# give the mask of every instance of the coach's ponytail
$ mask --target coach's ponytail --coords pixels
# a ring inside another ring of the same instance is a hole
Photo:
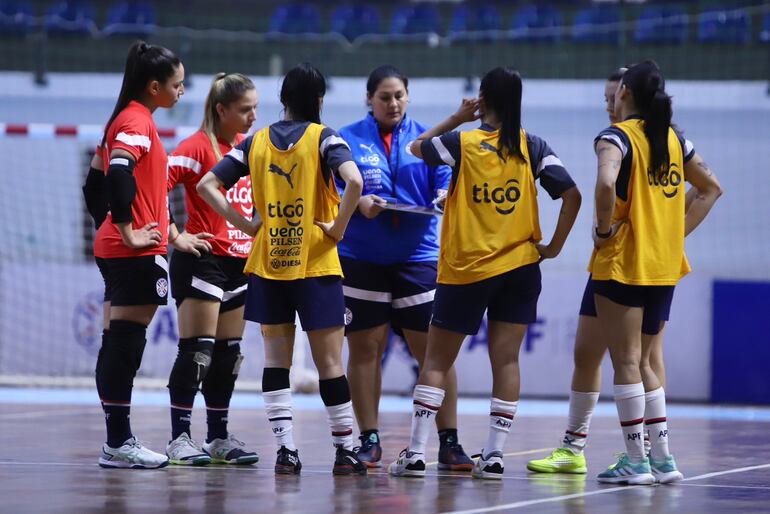
[[[163,47],[150,45],[142,41],[136,41],[130,48],[127,56],[121,89],[114,109],[104,129],[101,145],[106,144],[106,136],[111,124],[121,111],[127,107],[130,101],[139,99],[150,81],[155,80],[164,83],[173,76],[181,63],[180,59],[171,51]]]
[[[636,106],[644,121],[644,132],[650,144],[650,169],[657,173],[667,173],[669,163],[668,136],[672,118],[672,105],[671,98],[665,91],[665,81],[655,61],[644,61],[628,69],[622,79],[624,85],[631,91]]]
[[[510,157],[516,156],[523,160],[524,156],[521,147],[521,114],[522,82],[518,71],[509,67],[498,67],[485,74],[480,85],[480,94],[483,99],[485,111],[494,113],[501,125],[499,132],[500,150]]]
[[[227,106],[236,101],[240,100],[248,91],[256,89],[252,81],[246,76],[239,73],[225,74],[227,73],[218,73],[213,80],[204,105],[204,117],[202,122],[201,129],[207,136],[218,160],[222,159],[221,153],[217,139],[219,135],[220,129],[219,123],[220,121],[216,105],[221,104]]]
[[[321,100],[326,92],[326,82],[324,77],[318,69],[308,63],[301,63],[289,71],[284,78],[280,94],[280,100],[285,109],[288,109],[293,120],[298,121],[308,121],[320,124]]]

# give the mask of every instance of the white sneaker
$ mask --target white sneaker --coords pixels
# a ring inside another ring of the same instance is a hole
[[[166,451],[170,464],[200,466],[211,463],[211,459],[190,437],[185,431],[175,439],[169,442]]]
[[[501,451],[491,451],[488,455],[484,456],[484,450],[482,449],[482,453],[473,457],[479,457],[475,460],[472,472],[472,478],[484,479],[499,480],[502,478],[504,472],[503,455]]]
[[[217,464],[225,464],[248,465],[253,464],[259,461],[259,457],[256,452],[244,450],[245,443],[235,438],[233,434],[228,434],[227,439],[215,439],[208,443],[204,443],[202,447],[205,452],[211,457],[211,462]]]
[[[108,468],[154,469],[165,467],[169,462],[168,458],[161,454],[152,451],[145,447],[134,437],[124,441],[124,444],[118,448],[112,448],[105,444],[102,447],[101,455],[98,462],[101,467]]]
[[[418,477],[425,477],[425,469],[424,454],[409,451],[407,447],[406,449],[402,450],[398,459],[390,464],[388,468],[389,474],[393,476]]]

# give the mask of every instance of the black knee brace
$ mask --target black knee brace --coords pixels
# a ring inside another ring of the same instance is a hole
[[[136,373],[140,366],[146,342],[146,327],[139,323],[123,320],[112,320],[110,323],[109,336],[104,339],[96,369],[98,385],[102,399],[117,401],[130,401],[131,391]]]
[[[234,339],[222,339],[215,342],[211,368],[202,385],[202,390],[208,406],[228,406],[232,395],[243,357],[240,351],[240,338]]]
[[[178,346],[178,353],[170,374],[168,388],[174,390],[195,392],[208,373],[211,367],[214,342],[214,337],[197,337],[180,339]]]

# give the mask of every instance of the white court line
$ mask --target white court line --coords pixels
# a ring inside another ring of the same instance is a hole
[[[458,511],[450,511],[444,514],[471,514],[509,510],[545,503],[559,502],[567,500],[574,499],[620,491],[649,486],[622,486],[605,489],[567,495],[558,496],[533,500],[523,501],[482,508]],[[758,465],[731,469],[699,475],[685,479],[684,481],[697,481],[724,475],[756,470],[770,468],[770,464]]]
[[[697,487],[712,488],[718,488],[741,489],[748,489],[769,490],[770,492],[770,487],[766,486],[750,486],[738,485],[716,484],[702,484],[686,483],[682,483],[677,486]]]
[[[0,414],[0,420],[34,419],[35,418],[57,416],[66,416],[90,414],[93,413],[93,409],[88,410],[72,411],[63,410],[59,411],[51,410],[14,413]]]
[[[505,453],[502,455],[505,457],[527,455],[537,453],[545,452],[546,451],[553,450],[553,447],[549,447],[547,448],[535,449],[515,452]],[[434,461],[426,463],[426,467],[434,466],[438,464],[438,461]]]

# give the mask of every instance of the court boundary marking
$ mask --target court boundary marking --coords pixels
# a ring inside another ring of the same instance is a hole
[[[532,454],[544,452],[553,450],[553,447],[549,447],[547,448],[543,448],[505,453],[502,455],[505,457],[519,456]],[[432,461],[425,464],[426,467],[436,466],[438,463],[438,461]]]

